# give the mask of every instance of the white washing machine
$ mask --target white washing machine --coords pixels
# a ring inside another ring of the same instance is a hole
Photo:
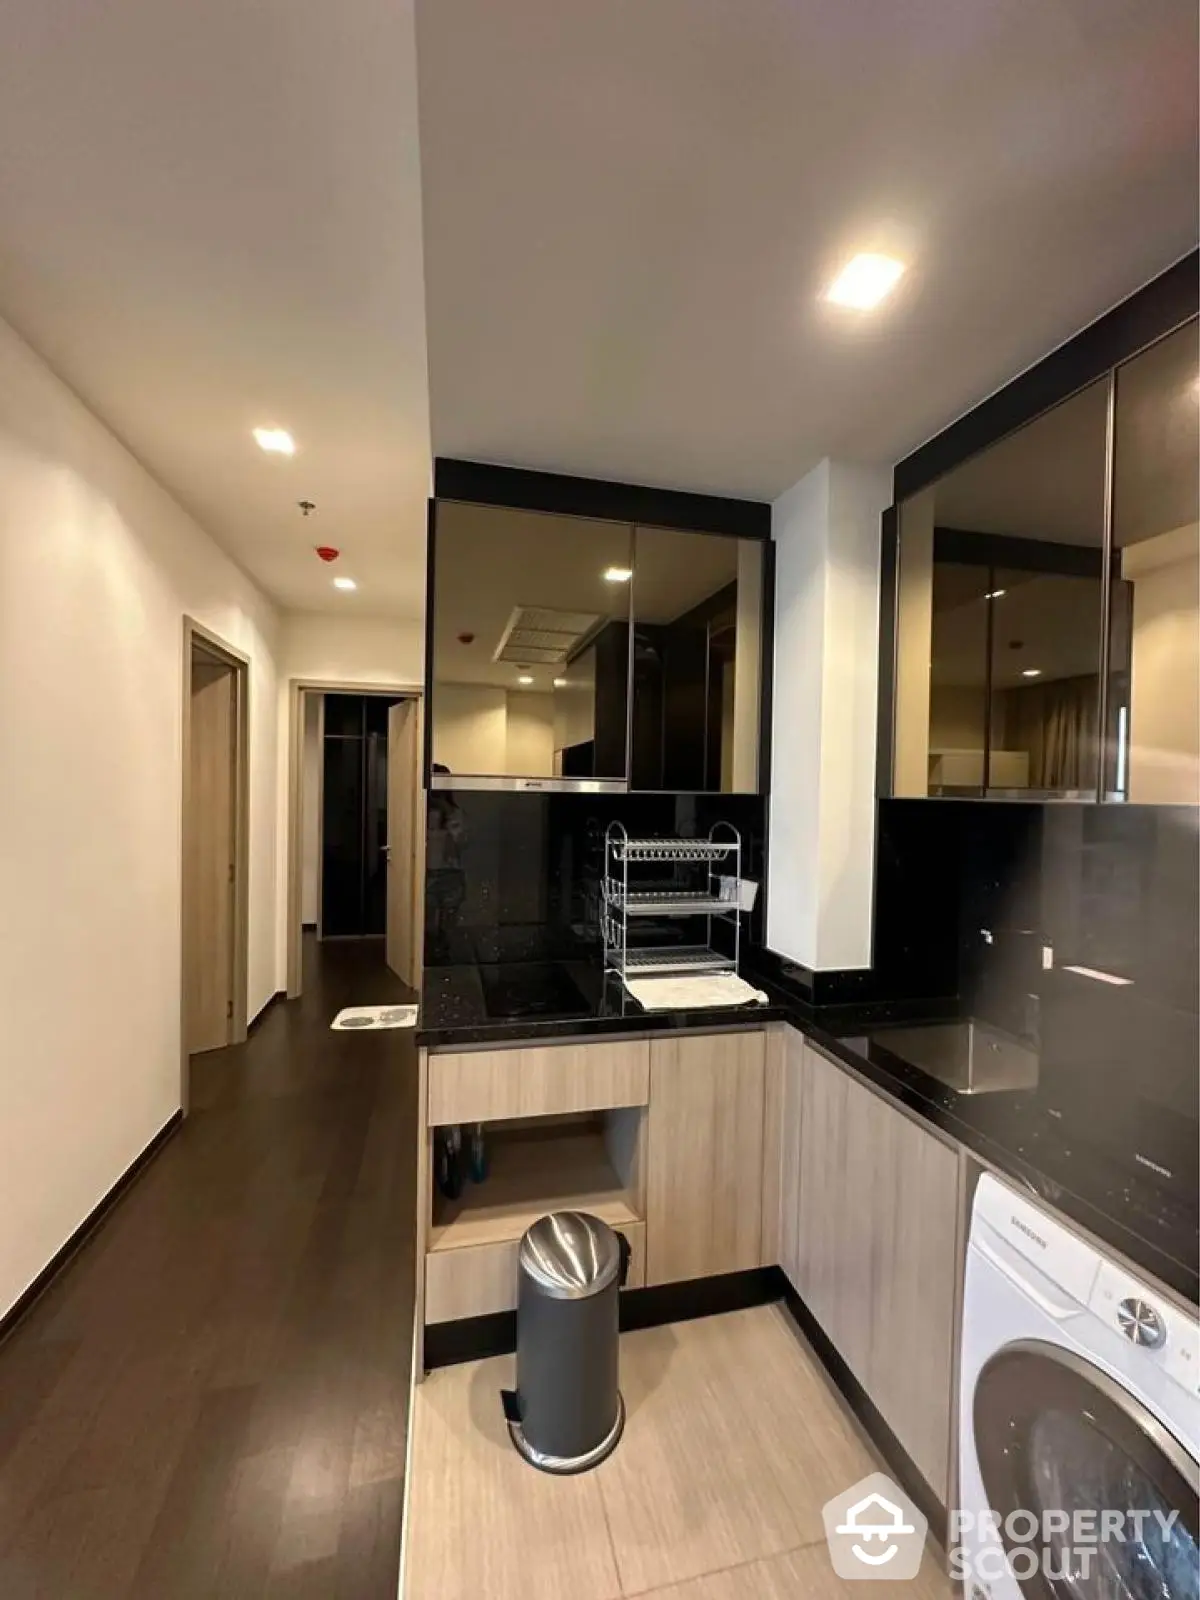
[[[1200,1330],[1195,1317],[1103,1255],[1026,1197],[987,1174],[979,1182],[973,1207],[966,1273],[960,1372],[960,1544],[965,1562],[967,1600],[1200,1600],[1200,1529],[1197,1518],[1200,1447]],[[1121,1513],[1122,1542],[1097,1514],[1095,1552],[1079,1561],[1070,1553],[1079,1530],[1090,1537],[1088,1513]],[[1086,1518],[1052,1534],[1043,1559],[1041,1532],[1047,1511]],[[1040,1568],[1029,1572],[1033,1557],[1017,1548],[1032,1542]],[[1001,1524],[1016,1511],[1032,1515],[1013,1519],[1008,1535]]]

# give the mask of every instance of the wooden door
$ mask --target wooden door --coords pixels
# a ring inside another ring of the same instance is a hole
[[[386,958],[389,966],[412,988],[420,988],[423,933],[423,878],[424,812],[421,776],[421,706],[418,700],[404,700],[389,708]]]
[[[184,927],[186,946],[186,1037],[189,1054],[221,1047],[230,1042],[234,1011],[236,858],[236,770],[237,686],[235,669],[196,650],[192,655],[191,677]]]
[[[758,1267],[761,1250],[765,1033],[758,1031],[652,1041],[647,1171],[647,1284],[674,1282]]]

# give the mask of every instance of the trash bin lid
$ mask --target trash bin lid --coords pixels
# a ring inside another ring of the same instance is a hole
[[[617,1236],[609,1226],[595,1217],[580,1212],[559,1212],[542,1217],[527,1230],[522,1240],[519,1253],[519,1270],[534,1281],[543,1294],[556,1299],[586,1298],[603,1290],[618,1276],[620,1264],[620,1249]]]

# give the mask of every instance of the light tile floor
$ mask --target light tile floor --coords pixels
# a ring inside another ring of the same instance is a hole
[[[498,1394],[514,1382],[511,1357],[437,1371],[418,1390],[414,1407],[404,1600],[610,1600],[639,1595],[656,1600],[865,1600],[908,1594],[919,1600],[949,1600],[955,1591],[938,1569],[938,1553],[931,1545],[921,1577],[913,1583],[842,1583],[833,1572],[824,1544],[821,1508],[827,1500],[882,1466],[781,1306],[773,1306],[628,1334],[622,1339],[622,1388],[629,1414],[625,1435],[616,1453],[593,1473],[561,1480],[537,1472],[519,1458],[509,1443]]]

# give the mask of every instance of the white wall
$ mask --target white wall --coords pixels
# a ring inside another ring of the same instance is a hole
[[[438,683],[432,755],[434,762],[447,766],[452,773],[503,775],[507,770],[507,692],[500,687]]]
[[[771,949],[812,969],[867,967],[870,963],[874,861],[876,717],[878,660],[880,517],[892,497],[888,470],[826,460],[773,504],[772,533],[777,549],[767,941]]]
[[[524,691],[508,691],[507,702],[506,750],[506,773],[515,776],[551,776],[554,771],[555,738],[554,697],[550,692]]]
[[[275,846],[278,616],[266,599],[8,327],[0,321],[0,926],[0,1314],[12,1304],[179,1106],[181,1015],[182,616],[189,613],[250,658],[250,917],[248,1004],[252,1015],[276,990]]]
[[[495,686],[439,683],[437,687],[432,760],[448,767],[451,773],[496,776],[552,776],[555,751],[555,696],[548,692],[508,690]]]
[[[928,716],[928,748],[932,751],[983,751],[988,696],[983,688],[953,685],[932,685],[930,689]],[[993,727],[993,739],[998,736]]]
[[[389,620],[320,614],[290,613],[284,618],[282,638],[282,676],[289,679],[324,680],[335,684],[409,688],[423,685],[424,625],[420,618]]]
[[[302,811],[303,834],[301,876],[302,922],[314,925],[318,920],[321,855],[321,822],[320,809],[322,756],[321,727],[322,696],[313,693],[306,696],[304,703],[303,758],[302,781],[303,788]]]
[[[1125,548],[1122,558],[1122,573],[1134,583],[1130,717],[1129,800],[1136,803],[1197,803],[1200,799],[1200,526],[1193,524]]]
[[[571,663],[565,677],[566,687],[553,690],[554,720],[553,743],[557,752],[575,745],[592,741],[595,735],[596,652],[591,646]]]
[[[820,875],[820,787],[813,779],[821,760],[822,714],[821,684],[825,645],[825,575],[830,463],[826,460],[772,505],[772,537],[776,544],[775,650],[772,707],[771,804],[769,810],[767,946],[808,966],[815,966],[818,932],[818,887]]]

